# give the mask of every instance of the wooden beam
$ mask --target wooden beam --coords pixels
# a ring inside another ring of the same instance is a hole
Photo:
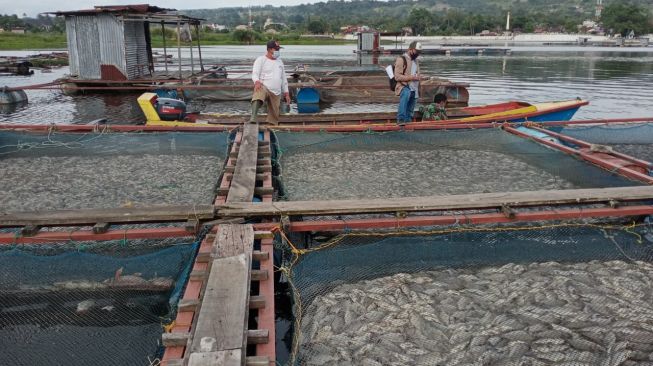
[[[500,208],[505,205],[513,208],[530,206],[595,203],[608,202],[612,200],[625,201],[639,201],[653,199],[653,186],[636,186],[630,187],[586,189],[492,193],[440,196],[356,200],[310,201],[285,201],[269,203],[226,203],[218,207],[218,215],[227,217],[278,216],[345,214],[357,214],[364,213],[434,211],[489,208]]]
[[[243,129],[243,135],[230,188],[228,193],[226,202],[252,202],[256,180],[256,176],[258,152],[258,143],[259,127],[257,123],[245,123]]]
[[[7,212],[0,213],[0,226],[9,227],[14,226],[37,225],[50,226],[61,225],[74,225],[104,223],[130,223],[184,221],[190,219],[214,219],[214,207],[210,205],[176,205],[174,206],[154,206],[130,208],[95,209],[63,210]]]

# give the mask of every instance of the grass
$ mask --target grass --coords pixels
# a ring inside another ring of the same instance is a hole
[[[0,33],[0,50],[14,50],[37,49],[66,49],[66,35],[62,33],[37,33],[17,34],[5,32]]]
[[[293,34],[286,35],[283,34],[272,37],[278,40],[283,45],[337,45],[355,43],[355,41],[350,41],[342,39],[307,38],[298,37],[300,36]],[[200,36],[200,41],[202,46],[218,45],[245,45],[249,43],[233,39],[231,34],[225,33],[202,33]],[[163,38],[159,35],[152,35],[152,47],[159,48],[163,47]],[[166,47],[175,47],[177,43],[176,38],[166,37]],[[253,41],[251,44],[262,45],[266,43],[267,39],[262,39]],[[189,45],[186,43],[182,42],[182,45]]]
[[[17,34],[4,32],[6,33],[0,33],[0,50],[53,49],[66,49],[66,35],[62,33],[37,33]],[[318,38],[311,38],[301,37],[297,34],[281,34],[273,37],[285,45],[333,45],[350,44],[356,42],[342,39]],[[201,44],[204,46],[215,45],[243,45],[248,43],[233,39],[231,34],[227,33],[202,33],[200,37]],[[163,48],[163,38],[159,35],[152,35],[152,46],[156,48]],[[165,44],[169,47],[174,47],[177,43],[176,39],[168,37]],[[259,39],[251,44],[264,45],[267,39]],[[187,43],[181,43],[187,46]]]

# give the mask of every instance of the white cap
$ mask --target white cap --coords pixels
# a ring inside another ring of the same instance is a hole
[[[416,41],[412,41],[409,46],[409,49],[414,49],[422,51],[422,46],[421,42]]]

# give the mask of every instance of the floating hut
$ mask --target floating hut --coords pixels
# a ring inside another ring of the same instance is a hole
[[[180,36],[183,28],[195,27],[197,35],[197,44],[199,60],[199,68],[203,69],[199,39],[199,27],[201,19],[176,14],[174,9],[166,9],[146,4],[137,5],[105,6],[96,6],[92,9],[69,11],[59,11],[51,14],[65,17],[70,69],[71,76],[78,81],[123,81],[157,77],[154,66],[150,28],[151,24],[160,24],[163,30],[166,25],[174,25],[177,29],[178,38],[177,47],[179,59],[179,78],[183,78],[181,59],[181,43]],[[194,71],[193,48],[191,44],[191,75]],[[164,38],[164,53],[167,58],[167,49]],[[166,63],[166,75],[169,70]]]

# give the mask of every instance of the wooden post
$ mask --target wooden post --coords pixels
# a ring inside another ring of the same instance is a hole
[[[197,35],[198,57],[199,57],[200,69],[203,73],[204,69],[202,57],[201,51],[200,36],[200,31],[199,24],[195,24],[196,31]]]
[[[191,77],[194,73],[194,64],[193,49],[193,45],[192,40],[191,38],[189,45],[190,56],[191,72]],[[192,34],[190,28],[190,22],[188,23],[189,31],[189,36],[193,35]]]
[[[179,77],[180,83],[183,79],[182,68],[181,47],[181,42],[180,35],[181,29],[180,25],[180,21],[178,18],[177,25],[177,46],[178,52],[179,72]]]
[[[165,27],[164,21],[161,21],[162,33],[163,40],[164,56],[164,62],[166,74],[166,77],[168,73],[167,56],[166,38]]]

